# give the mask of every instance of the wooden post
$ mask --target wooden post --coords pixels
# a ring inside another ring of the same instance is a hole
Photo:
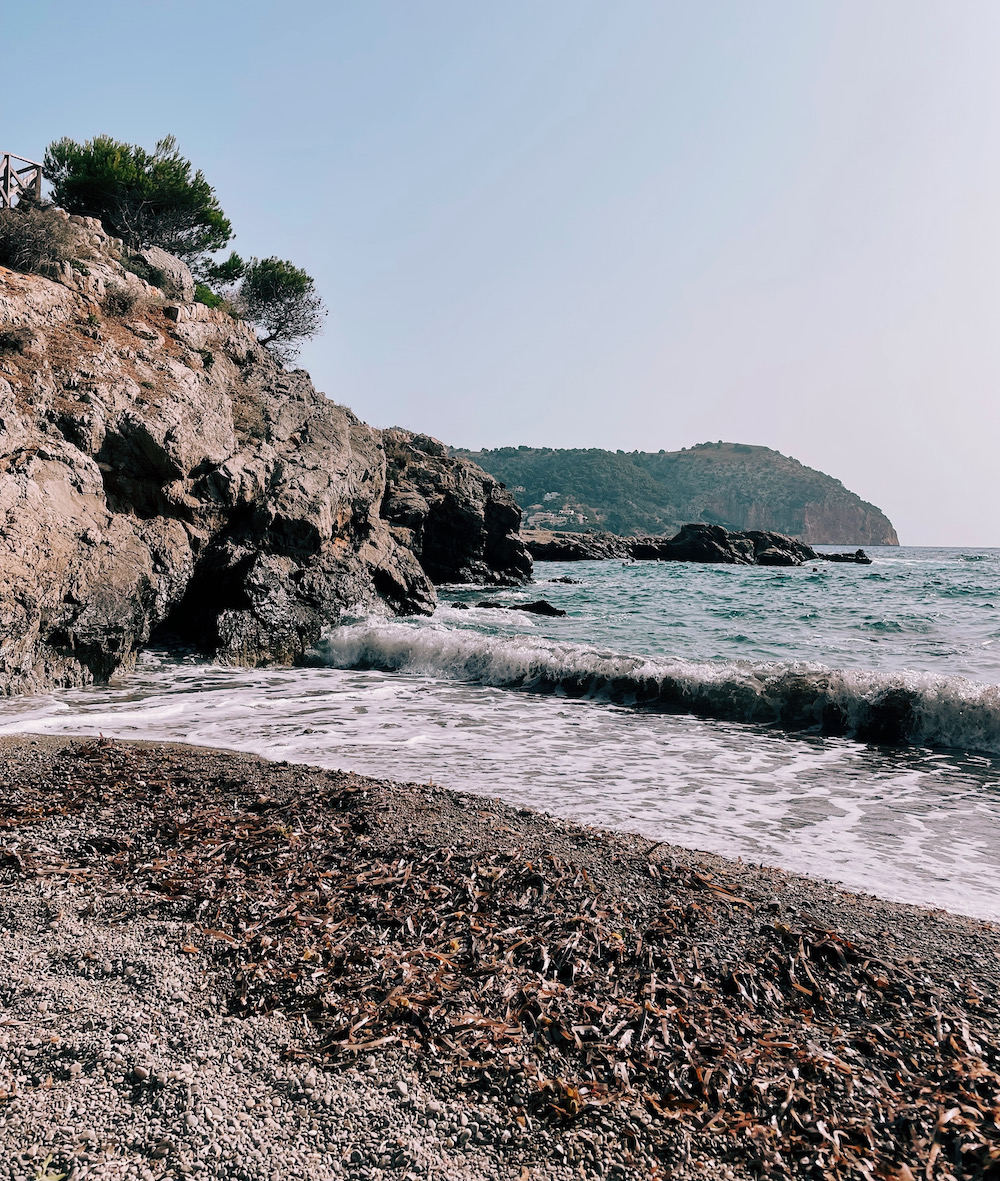
[[[8,208],[13,206],[16,198],[22,193],[30,193],[37,199],[41,199],[42,191],[43,169],[40,163],[8,153],[3,153],[0,157],[0,208]],[[17,163],[27,167],[18,168]]]

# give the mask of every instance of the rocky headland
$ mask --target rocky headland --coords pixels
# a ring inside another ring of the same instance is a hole
[[[100,681],[129,666],[152,636],[165,632],[229,663],[293,663],[346,611],[380,609],[401,614],[433,611],[436,581],[472,580],[510,585],[530,580],[531,560],[518,538],[520,510],[496,480],[425,436],[375,430],[315,390],[306,372],[282,370],[245,324],[222,309],[193,302],[194,282],[184,264],[159,250],[138,269],[95,219],[70,217],[76,255],[51,278],[0,268],[0,691],[7,694]],[[129,267],[155,274],[162,286],[152,286]]]
[[[673,537],[630,537],[604,533],[574,533],[543,530],[524,530],[521,535],[532,557],[538,560],[557,561],[608,560],[677,561],[736,565],[799,566],[809,562],[824,561],[869,564],[871,560],[861,549],[853,552],[825,553],[791,537],[768,531],[731,532],[717,525],[695,523],[686,525]]]
[[[787,535],[811,545],[897,545],[896,531],[884,512],[845,487],[841,481],[768,447],[719,441],[703,443],[677,451],[644,452],[518,447],[456,452],[484,467],[513,490],[524,510],[528,527],[574,531],[584,528],[624,535],[669,536],[690,521],[719,525],[731,531],[768,531]]]

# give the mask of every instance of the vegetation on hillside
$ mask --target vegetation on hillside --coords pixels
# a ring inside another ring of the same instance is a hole
[[[0,264],[22,271],[55,275],[64,262],[87,274],[85,262],[73,256],[79,245],[65,214],[97,218],[108,234],[123,241],[122,266],[154,286],[166,291],[166,274],[143,258],[140,251],[154,246],[187,262],[196,278],[195,300],[210,307],[220,307],[254,325],[260,342],[283,364],[293,360],[302,342],[319,334],[326,311],[309,274],[291,262],[274,257],[245,261],[233,252],[223,262],[212,258],[235,234],[203,172],[181,155],[174,137],[166,136],[151,151],[101,135],[81,143],[65,137],[48,145],[42,169],[52,191],[52,201],[40,201],[24,193],[14,208],[0,209]]]
[[[132,250],[155,245],[195,266],[230,241],[234,231],[205,175],[180,154],[174,136],[163,137],[152,152],[102,134],[80,144],[67,136],[50,144],[44,156],[44,178],[51,184],[53,201],[68,212],[98,218],[109,234],[119,238]]]
[[[674,452],[614,452],[598,449],[561,449],[510,447],[476,452],[457,450],[505,483],[525,510],[525,524],[564,530],[599,529],[622,534],[672,535],[685,522],[704,521],[735,529],[771,529],[817,543],[826,541],[866,544],[893,543],[896,537],[891,524],[881,511],[845,488],[841,482],[766,447],[719,442],[702,444]]]

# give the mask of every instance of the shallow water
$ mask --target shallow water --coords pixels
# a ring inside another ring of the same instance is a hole
[[[660,839],[810,873],[886,896],[1000,920],[1000,710],[998,706],[1000,557],[997,551],[876,550],[876,564],[780,570],[645,563],[538,564],[535,588],[488,594],[507,603],[543,595],[571,613],[556,619],[449,606],[486,597],[482,588],[444,588],[443,605],[432,620],[360,620],[332,632],[307,669],[234,670],[151,652],[134,674],[111,685],[0,704],[0,729],[155,738],[233,747],[281,758],[466,789]],[[904,700],[907,731],[903,745],[881,745],[821,734],[823,709],[813,719],[814,697],[851,727],[889,694],[893,710]],[[635,687],[654,683],[684,697],[634,707]],[[709,708],[709,718],[671,711],[686,701]],[[578,586],[540,582],[563,574],[579,580]]]

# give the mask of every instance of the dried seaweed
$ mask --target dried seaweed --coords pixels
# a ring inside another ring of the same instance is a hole
[[[234,1015],[281,1010],[301,1024],[317,1054],[348,1059],[392,1044],[419,1048],[428,1063],[446,1063],[463,1085],[506,1099],[520,1120],[580,1121],[610,1105],[642,1106],[662,1132],[664,1155],[677,1136],[723,1138],[723,1155],[763,1174],[899,1179],[1000,1178],[1000,1048],[997,1013],[973,988],[934,979],[919,966],[875,957],[835,930],[761,913],[737,888],[665,859],[658,844],[628,869],[649,886],[638,901],[600,887],[580,864],[519,844],[517,829],[455,847],[379,829],[384,786],[346,775],[274,796],[248,797],[242,780],[193,782],[161,754],[104,742],[79,745],[44,791],[28,792],[0,810],[0,835],[51,814],[115,814],[107,832],[48,858],[7,851],[0,868],[20,875],[91,875],[165,907],[197,926],[181,950],[227,967]]]

